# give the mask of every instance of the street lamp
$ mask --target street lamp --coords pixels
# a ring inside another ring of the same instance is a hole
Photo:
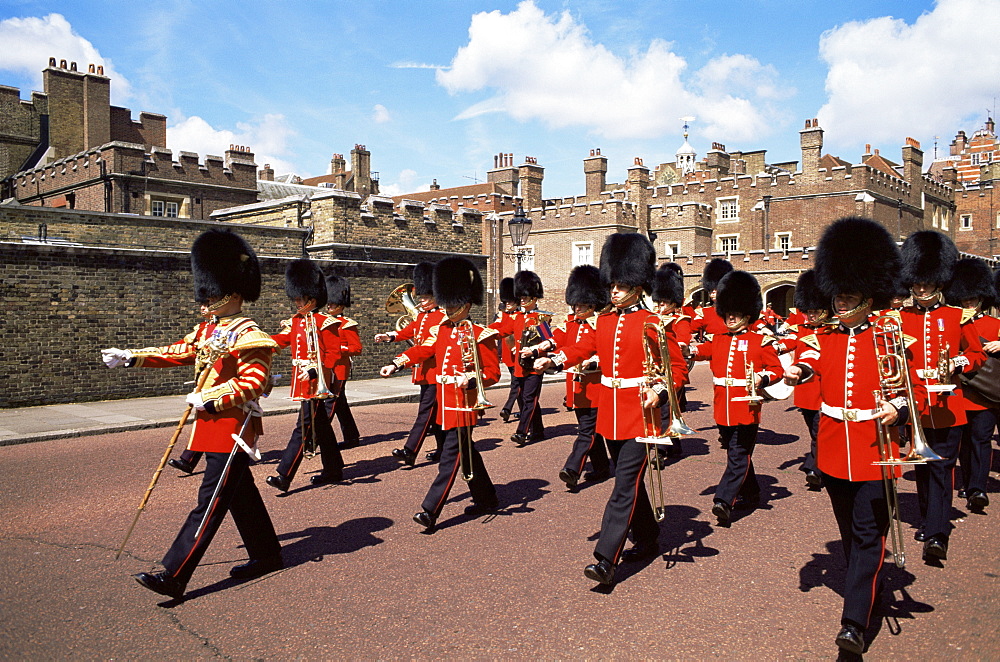
[[[516,262],[516,272],[521,271],[521,263],[524,253],[521,249],[526,243],[532,227],[532,220],[525,215],[522,204],[518,204],[514,215],[508,222],[508,228],[511,238],[512,246],[516,251],[513,253],[504,253],[505,256],[514,258]]]

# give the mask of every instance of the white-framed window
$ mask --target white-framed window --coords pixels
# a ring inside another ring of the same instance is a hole
[[[735,222],[739,220],[739,201],[738,197],[730,197],[716,199],[717,219],[720,222]]]
[[[791,233],[788,232],[775,233],[775,246],[778,250],[787,251],[791,249]]]
[[[514,249],[519,251],[520,255],[520,268],[523,270],[535,271],[535,250],[534,246],[523,246],[519,249]]]
[[[972,230],[972,214],[960,214],[960,230]]]
[[[172,201],[166,201],[165,216],[167,217],[171,217],[175,218],[179,216],[179,203]]]
[[[727,253],[737,252],[739,249],[739,234],[734,234],[732,235],[722,235],[718,236],[718,242],[719,240],[718,248],[720,252]]]
[[[666,248],[668,256],[676,256],[680,254],[680,242],[666,242]]]
[[[949,218],[948,220],[949,212],[946,210],[942,210],[941,219],[940,229],[946,232],[949,228]]]
[[[155,194],[146,194],[146,203],[148,212],[151,216],[176,218],[181,217],[188,218],[190,213],[190,198],[183,198],[159,195]]]
[[[161,200],[151,200],[150,208],[150,212],[152,216],[165,216],[165,201]]]
[[[593,241],[585,242],[573,242],[572,249],[572,266],[589,265],[594,265],[593,254]]]

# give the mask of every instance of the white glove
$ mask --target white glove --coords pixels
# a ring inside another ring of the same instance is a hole
[[[116,348],[108,348],[101,351],[103,361],[108,368],[116,368],[127,364],[133,358],[133,354],[128,350],[124,350]]]
[[[205,405],[202,397],[200,393],[194,392],[196,393],[189,393],[186,397],[186,402],[197,410],[201,411],[205,411]]]
[[[249,402],[245,403],[244,408],[249,414],[250,416],[257,417],[262,417],[264,414],[263,410],[257,399]]]

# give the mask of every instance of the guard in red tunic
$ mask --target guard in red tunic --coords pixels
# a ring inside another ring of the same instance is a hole
[[[209,230],[196,239],[190,251],[196,301],[209,307],[213,316],[209,323],[173,345],[135,350],[106,349],[102,351],[107,366],[164,367],[199,364],[208,372],[203,390],[189,394],[186,401],[197,410],[188,448],[205,453],[206,465],[196,507],[191,511],[163,560],[164,571],[157,573],[138,573],[136,580],[151,591],[177,599],[181,598],[191,577],[227,513],[231,514],[250,559],[229,571],[235,578],[252,578],[283,567],[278,539],[263,501],[253,481],[248,453],[236,452],[226,470],[234,444],[233,435],[238,434],[252,447],[260,433],[260,417],[246,422],[266,388],[275,343],[252,320],[242,315],[242,303],[259,299],[261,281],[258,260],[253,250],[238,234],[225,230]]]
[[[586,461],[590,459],[592,471],[584,480],[595,482],[607,479],[610,475],[610,466],[605,439],[595,431],[597,416],[598,395],[601,389],[598,359],[595,355],[575,365],[566,368],[566,406],[574,411],[578,424],[578,433],[568,458],[558,476],[572,491],[581,479]],[[553,340],[557,346],[570,346],[579,343],[583,336],[595,333],[597,318],[596,311],[605,308],[609,301],[608,289],[601,282],[599,270],[592,265],[582,265],[574,268],[570,273],[565,294],[566,303],[574,309],[564,323],[553,327]]]
[[[882,459],[879,448],[877,426],[879,420],[889,434],[887,455],[898,457],[896,428],[907,420],[906,399],[889,392],[889,401],[883,399],[871,312],[886,306],[900,268],[900,253],[888,232],[879,224],[868,219],[853,217],[837,220],[826,229],[817,248],[815,268],[817,287],[832,300],[838,323],[827,333],[802,338],[803,348],[785,374],[786,382],[797,384],[814,380],[819,382],[822,402],[817,439],[817,463],[837,521],[847,567],[840,630],[835,641],[842,650],[860,655],[866,647],[864,633],[873,621],[872,613],[880,592],[879,575],[885,557],[885,537],[891,522],[884,480],[894,481],[900,472],[873,464]]]
[[[461,471],[468,484],[474,503],[466,509],[466,514],[476,516],[492,511],[498,507],[496,491],[479,452],[474,446],[472,432],[481,411],[479,394],[487,387],[499,381],[500,372],[496,344],[496,331],[467,320],[472,305],[482,305],[484,289],[479,271],[471,261],[460,257],[448,257],[437,263],[433,273],[433,290],[435,299],[445,310],[446,318],[434,328],[424,342],[405,351],[390,364],[379,371],[386,378],[402,367],[424,362],[432,355],[436,356],[437,372],[438,422],[446,433],[437,474],[422,504],[422,509],[412,517],[429,532],[433,531],[456,477]]]
[[[323,471],[310,479],[314,485],[334,480],[342,480],[344,464],[324,401],[334,398],[334,383],[332,370],[323,361],[328,345],[336,341],[333,331],[334,319],[320,312],[327,302],[327,293],[323,274],[317,265],[306,257],[289,262],[285,274],[285,291],[297,311],[291,318],[282,321],[281,330],[270,337],[282,348],[291,347],[292,365],[291,398],[300,402],[299,416],[275,474],[266,478],[267,484],[283,492],[288,490],[304,457],[307,447],[320,452]]]
[[[686,355],[692,340],[691,319],[683,309],[683,282],[679,266],[674,262],[668,262],[657,269],[651,293],[651,298],[655,304],[653,312],[657,315],[664,327],[665,331],[679,347],[682,355]],[[685,361],[677,395],[677,399],[681,413],[687,407],[683,391],[689,382],[688,366]],[[661,405],[661,426],[665,429],[671,425],[673,419],[669,399]],[[675,437],[671,445],[665,447],[665,454],[670,457],[682,456],[681,437]]]
[[[537,310],[537,303],[544,295],[541,279],[532,271],[523,270],[514,275],[514,293],[520,304],[520,315],[493,323],[489,327],[497,330],[501,337],[513,339],[513,355],[515,359],[514,378],[520,389],[518,400],[520,415],[517,428],[511,439],[520,447],[532,441],[539,441],[545,438],[540,402],[543,374],[532,368],[533,358],[521,356],[521,349],[536,345],[550,334],[547,325],[551,317]]]
[[[414,466],[421,447],[427,434],[433,434],[437,442],[437,453],[442,448],[445,435],[437,421],[436,376],[437,369],[435,356],[431,356],[425,362],[412,365],[412,383],[419,385],[420,392],[417,416],[404,446],[393,450],[392,455],[410,466]],[[430,262],[420,262],[413,269],[413,287],[418,306],[416,318],[399,331],[376,334],[375,342],[393,342],[410,341],[414,346],[422,344],[430,335],[431,329],[439,325],[444,318],[444,312],[438,307],[433,295],[432,285],[434,264]]]
[[[706,297],[710,304],[702,306],[696,310],[691,326],[692,334],[701,341],[708,340],[713,335],[719,333],[726,334],[728,330],[716,310],[715,304],[719,282],[723,277],[734,269],[730,262],[721,258],[714,258],[706,264],[703,271],[702,284],[702,296],[704,301]]]
[[[332,369],[336,385],[334,391],[337,396],[325,402],[331,422],[336,415],[339,422],[344,441],[339,445],[343,448],[353,448],[360,445],[360,434],[347,398],[345,386],[352,373],[353,357],[359,355],[363,349],[358,330],[358,323],[344,314],[351,304],[351,291],[349,281],[345,278],[331,274],[326,276],[326,285],[328,296],[326,312],[333,320],[331,330],[336,337],[335,341],[327,344],[324,361],[326,365]]]
[[[958,380],[958,373],[976,371],[985,359],[970,311],[943,304],[942,289],[950,282],[958,251],[951,239],[936,230],[914,232],[902,245],[903,270],[900,280],[912,293],[914,305],[904,307],[899,313],[904,334],[916,340],[908,348],[910,376],[918,412],[914,417],[923,429],[924,438],[934,453],[945,459],[917,465],[915,469],[919,505],[924,527],[917,534],[919,540],[924,540],[924,559],[939,562],[946,559],[951,529],[950,519],[953,491],[953,475],[963,430],[967,420],[966,411],[968,404]]]
[[[185,473],[192,474],[203,455],[203,453],[185,448],[179,457],[170,459],[168,463],[171,466]],[[208,305],[200,305],[200,313],[204,320],[193,329],[194,336],[192,337],[198,342],[202,342],[210,335],[207,331],[207,327],[211,324],[215,325],[212,319],[213,315],[209,310]],[[197,380],[198,374],[196,369],[195,380]]]
[[[643,345],[647,338],[646,322],[657,322],[657,317],[641,305],[641,295],[650,289],[655,270],[655,250],[644,235],[636,233],[618,233],[609,236],[602,249],[600,265],[601,282],[610,287],[612,311],[598,317],[595,333],[581,336],[576,345],[561,347],[555,356],[537,359],[535,369],[554,367],[561,370],[588,360],[596,353],[602,373],[596,429],[606,440],[615,470],[615,483],[604,512],[599,539],[594,551],[595,562],[584,569],[585,576],[602,584],[613,584],[617,564],[651,557],[657,554],[659,529],[643,481],[648,462],[647,446],[635,439],[658,432],[659,413],[656,409],[669,386],[650,379],[645,372]],[[676,344],[671,344],[670,355],[676,381],[683,361]],[[632,549],[624,550],[630,531],[634,542]],[[653,422],[650,430],[644,421]]]
[[[498,347],[502,364],[507,368],[510,379],[510,385],[507,400],[499,412],[500,416],[506,424],[512,416],[516,419],[520,416],[520,410],[514,414],[514,405],[518,402],[521,391],[521,382],[515,379],[515,366],[516,362],[513,352],[513,340],[509,337],[501,337]],[[522,315],[518,310],[518,302],[514,294],[514,278],[508,277],[500,280],[499,289],[500,309],[491,327],[502,326],[516,322]]]
[[[824,333],[830,329],[832,314],[830,307],[830,298],[817,288],[814,270],[807,270],[800,275],[795,288],[794,299],[795,306],[801,314],[802,323],[787,326],[788,332],[778,343],[779,355],[788,352],[798,357],[811,346],[804,341],[812,342],[812,336]],[[821,398],[819,380],[811,380],[797,386],[794,390],[793,402],[802,415],[810,436],[810,446],[799,469],[805,473],[807,488],[816,491],[822,489],[822,478],[816,466],[816,448]]]
[[[719,281],[716,308],[727,330],[713,335],[712,340],[695,346],[691,356],[696,360],[709,360],[713,375],[714,391],[714,415],[727,456],[727,465],[715,493],[712,511],[721,525],[728,525],[738,497],[742,497],[743,504],[754,508],[760,501],[760,489],[752,461],[759,426],[764,387],[782,378],[783,372],[773,341],[775,337],[748,330],[748,325],[759,317],[762,307],[761,290],[755,278],[747,272],[733,270]]]
[[[1000,404],[987,398],[967,384],[963,390],[966,397],[968,423],[963,433],[959,455],[961,467],[960,477],[962,485],[959,496],[967,499],[968,510],[980,512],[990,503],[986,490],[991,460],[991,442],[1000,412]],[[956,263],[951,283],[946,293],[947,303],[973,312],[972,323],[986,353],[990,355],[989,361],[1000,360],[994,356],[1000,351],[1000,319],[983,312],[997,305],[997,295],[993,273],[985,262],[978,258],[963,258]]]

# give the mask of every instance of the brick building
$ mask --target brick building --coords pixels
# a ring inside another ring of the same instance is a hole
[[[166,143],[166,116],[143,111],[135,122],[129,109],[110,105],[110,79],[103,75],[103,67],[89,65],[87,74],[77,70],[77,64],[51,59],[43,73],[44,93],[33,92],[30,101],[22,101],[19,89],[0,85],[0,199],[13,198],[26,205],[183,218],[207,218],[217,209],[252,202],[257,199],[256,164],[249,148],[230,145],[224,156],[207,155],[201,160],[197,154],[181,151],[175,156]]]

